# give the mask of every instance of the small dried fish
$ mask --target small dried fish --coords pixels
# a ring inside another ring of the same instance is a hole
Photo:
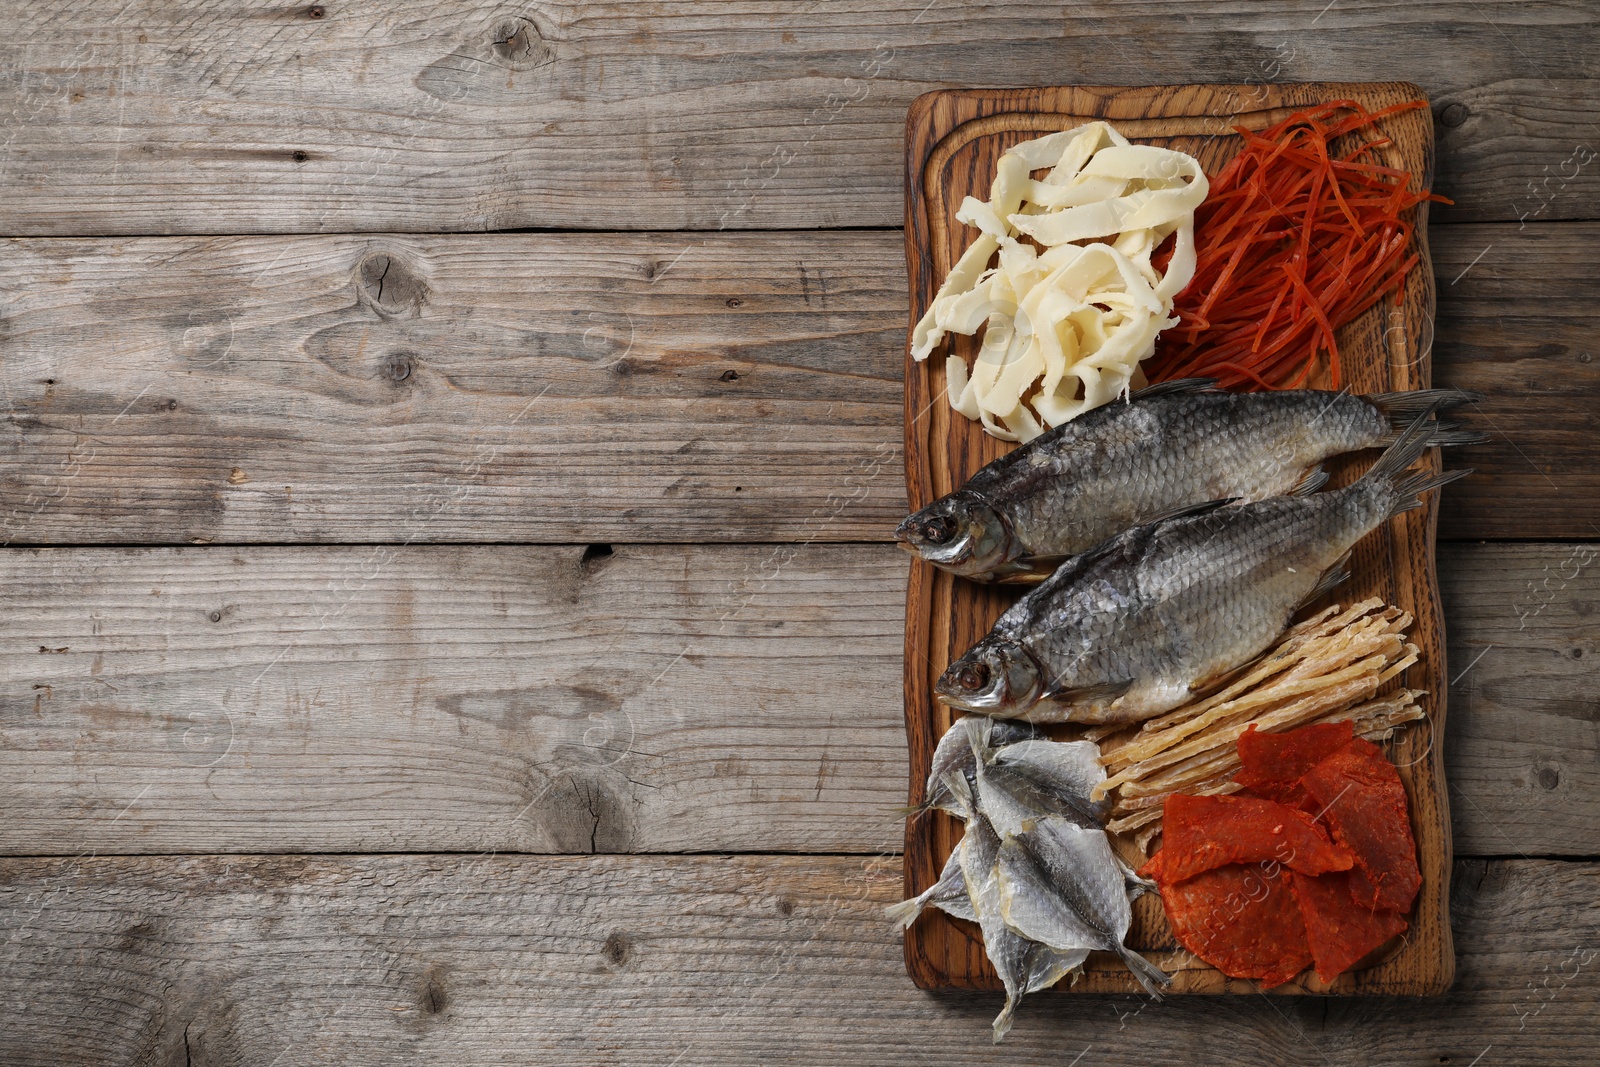
[[[1028,739],[994,750],[983,739],[983,726],[967,727],[975,754],[974,775],[978,805],[1004,837],[1022,833],[1033,820],[1045,815],[1063,816],[1085,827],[1100,827],[1109,813],[1109,802],[1090,799],[1106,775],[1097,744],[1088,741],[1067,743]],[[965,724],[992,721],[973,716],[961,721]]]
[[[929,796],[936,783],[948,809],[965,813],[966,831],[935,884],[917,896],[889,907],[888,914],[906,928],[930,905],[980,925],[987,953],[1006,989],[1006,1004],[994,1023],[996,1042],[1008,1031],[1022,996],[1054,984],[1082,965],[1090,950],[1103,949],[1125,954],[1140,981],[1153,989],[1166,976],[1121,945],[1131,919],[1130,900],[1154,885],[1140,878],[1116,855],[1100,825],[1108,811],[1107,803],[1089,799],[1106,774],[1095,742],[1057,743],[984,716],[968,716],[955,723],[938,742]],[[1029,933],[1012,918],[1011,910],[1036,927]]]
[[[993,1022],[993,1040],[998,1043],[1011,1028],[1016,1009],[1024,995],[1050,987],[1074,970],[1080,968],[1088,955],[1087,948],[1059,952],[1039,942],[1022,937],[1004,921],[997,863],[1002,844],[1000,837],[983,814],[977,814],[968,823],[961,856],[973,908],[983,935],[986,953],[999,975],[1006,994],[1005,1006]]]
[[[1023,936],[1063,953],[1083,949],[1117,952],[1146,990],[1159,999],[1163,988],[1172,979],[1124,944],[1132,919],[1126,878],[1103,830],[1085,828],[1065,819],[1048,817],[1037,820],[1031,829],[1004,840],[998,851],[997,870],[1002,915],[1007,926]]]
[[[971,737],[962,725],[965,720],[959,720],[940,739],[934,753],[922,804],[906,810],[906,814],[916,814],[935,808],[948,811],[964,819],[970,815],[965,802],[951,790],[952,773],[970,780],[974,777],[976,757]],[[1031,724],[1008,720],[998,720],[981,717],[981,722],[987,726],[986,744],[996,748],[1044,735],[1039,729]]]

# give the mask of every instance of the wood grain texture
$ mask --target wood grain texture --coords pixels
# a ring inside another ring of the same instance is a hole
[[[1227,1065],[1509,1064],[1564,1066],[1587,1061],[1600,994],[1595,978],[1600,870],[1594,863],[1470,862],[1458,864],[1455,899],[1461,966],[1455,990],[1424,1007],[1409,998],[1327,999],[1082,997],[1043,992],[1027,999],[1005,1044],[991,1046],[989,1022],[1001,1003],[997,994],[923,994],[901,972],[898,938],[881,912],[900,892],[895,857],[529,858],[484,856],[98,858],[0,861],[0,991],[0,1046],[12,1067],[68,1067],[105,1063],[285,1067],[356,1063],[696,1065],[980,1064]]]
[[[746,235],[379,237],[12,242],[0,268],[0,388],[9,408],[0,439],[0,529],[8,543],[314,541],[724,541],[885,539],[903,513],[897,440],[903,283],[897,257],[855,235],[812,234],[799,243]]]
[[[9,550],[0,554],[0,854],[433,851],[648,852],[729,850],[874,853],[900,850],[907,758],[900,690],[907,560],[890,546],[617,546],[609,558],[572,547],[245,548]],[[1600,735],[1590,665],[1600,653],[1600,559],[1564,582],[1600,545],[1446,545],[1439,561],[1457,682],[1446,755],[1458,854],[1600,856]]]
[[[361,851],[484,850],[550,852],[898,849],[904,744],[895,706],[904,564],[886,547],[619,547],[608,556],[583,547],[306,549],[7,551],[3,695],[0,699],[0,849],[7,851]]]
[[[905,281],[900,233],[815,234],[79,239],[13,239],[0,257],[1,539],[16,543],[263,541],[885,540],[906,508],[899,468]],[[1440,303],[1435,354],[1438,383],[1484,389],[1490,404],[1462,418],[1497,438],[1454,459],[1479,471],[1444,499],[1440,529],[1449,537],[1595,538],[1600,527],[1600,473],[1586,455],[1600,421],[1600,363],[1594,362],[1589,262],[1600,224],[1433,226]]]
[[[1220,104],[1252,90],[1247,86],[1192,85],[1129,89],[1072,87],[1030,90],[968,90],[932,93],[916,101],[907,117],[907,262],[911,285],[910,323],[921,318],[950,267],[972,239],[955,215],[965,196],[985,197],[1001,153],[1026,139],[1104,117],[1133,140],[1189,151],[1212,174],[1237,152],[1239,138],[1213,119]],[[1419,648],[1419,661],[1387,686],[1424,690],[1428,731],[1399,734],[1386,745],[1406,786],[1423,881],[1402,947],[1372,965],[1323,984],[1310,972],[1278,988],[1286,994],[1435,995],[1449,988],[1454,969],[1448,912],[1451,839],[1442,750],[1429,739],[1444,736],[1446,708],[1445,650],[1433,548],[1439,494],[1429,494],[1423,506],[1385,524],[1356,545],[1349,562],[1350,580],[1322,602],[1351,603],[1375,596],[1415,616],[1407,637]],[[932,689],[942,671],[988,633],[998,616],[1021,595],[1017,589],[968,583],[917,559],[913,564],[907,594],[905,705],[912,781],[910,803],[920,803],[935,744],[960,715],[935,701]],[[1402,306],[1377,305],[1338,334],[1345,386],[1360,394],[1430,387],[1426,329],[1434,317],[1425,203],[1418,208],[1410,251],[1425,266],[1406,275]],[[913,363],[907,343],[905,402],[907,481],[910,506],[918,509],[957,489],[978,469],[1013,448],[948,407],[942,358]],[[976,927],[931,911],[906,931],[906,958],[911,976],[923,988],[998,988]],[[1239,124],[1258,130],[1318,101],[1354,99],[1374,112],[1417,99],[1418,87],[1402,83],[1330,84],[1265,88]],[[1138,901],[1128,946],[1158,951],[1157,963],[1172,972],[1174,993],[1252,993],[1257,983],[1229,979],[1188,953],[1177,953],[1158,900]],[[933,884],[962,834],[961,822],[940,811],[907,825],[906,888],[909,896]],[[1428,182],[1433,160],[1432,125],[1423,109],[1392,115],[1382,129],[1391,142],[1368,157],[1413,174],[1412,191]],[[1112,954],[1095,954],[1071,989],[1081,992],[1134,992],[1139,988],[1125,966]],[[1328,465],[1337,485],[1350,480],[1367,464],[1348,457]],[[977,356],[978,338],[954,337],[948,349],[971,363]],[[1423,466],[1440,468],[1436,453]]]
[[[1600,797],[1600,696],[1595,689],[1595,657],[1600,654],[1600,545],[1580,543],[1496,548],[1453,546],[1440,549],[1440,565],[1451,646],[1451,726],[1445,749],[1451,776],[1452,811],[1458,843],[1477,854],[1516,856],[1539,853],[1541,846],[1498,813],[1524,811],[1516,822],[1542,822],[1536,841],[1587,840],[1597,824],[1569,819],[1565,797],[1581,793]]]
[[[1488,400],[1462,412],[1461,420],[1491,434],[1491,442],[1454,451],[1451,462],[1481,472],[1455,485],[1445,500],[1440,518],[1440,536],[1459,538],[1564,537],[1592,539],[1600,535],[1600,469],[1593,460],[1595,440],[1600,436],[1600,346],[1595,340],[1591,251],[1600,237],[1600,226],[1586,223],[1551,227],[1515,224],[1434,228],[1434,256],[1439,298],[1434,364],[1437,382],[1482,391]]]
[[[1564,3],[1285,0],[1220,8],[1200,0],[1153,3],[1012,3],[1000,8],[908,0],[822,0],[793,9],[704,0],[672,5],[554,0],[529,8],[478,0],[442,5],[419,0],[263,7],[231,0],[173,7],[95,0],[70,6],[12,3],[0,66],[0,234],[488,231],[508,228],[729,229],[899,225],[903,111],[924,90],[966,85],[1116,84],[1406,79],[1424,85],[1441,111],[1440,188],[1458,201],[1445,217],[1478,220],[1591,216],[1600,167],[1575,165],[1574,151],[1594,148],[1600,21],[1592,5]]]

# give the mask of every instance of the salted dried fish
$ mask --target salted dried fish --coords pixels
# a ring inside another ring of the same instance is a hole
[[[908,810],[908,815],[935,808],[948,811],[963,819],[971,814],[964,800],[951,790],[952,774],[959,775],[970,781],[975,773],[975,754],[971,736],[963,725],[964,719],[958,721],[941,736],[934,753],[922,804]],[[1031,724],[1016,721],[980,717],[986,729],[985,744],[995,748],[1042,736],[1042,732]]]
[[[1103,830],[1083,827],[1067,819],[1048,817],[1037,820],[1030,829],[1002,841],[997,854],[996,878],[1004,924],[1023,936],[1063,954],[1082,949],[1116,952],[1148,992],[1159,998],[1163,986],[1170,984],[1170,977],[1124,943],[1133,918],[1124,873]]]
[[[1420,416],[1362,478],[1347,488],[1302,497],[1290,496],[1234,506],[1211,505],[1197,513],[1135,527],[1068,561],[1000,618],[989,635],[947,669],[934,687],[940,701],[964,710],[1037,722],[1130,723],[1168,711],[1265,651],[1283,631],[1297,610],[1344,578],[1343,563],[1353,545],[1389,518],[1421,505],[1420,495],[1470,472],[1455,471],[1440,475],[1407,469],[1433,442],[1431,411]]]
[[[1233,498],[1245,502],[1316,489],[1326,482],[1318,464],[1334,455],[1391,444],[1419,413],[1478,400],[1477,394],[1447,389],[1362,396],[1309,390],[1248,393],[1218,392],[1210,379],[1163,383],[1131,395],[1129,402],[1105,405],[1034,439],[980,470],[962,488],[909,516],[895,532],[903,548],[944,569],[978,581],[1038,582],[1067,557],[1087,550],[1126,529],[1210,500]],[[1429,445],[1481,442],[1482,435],[1430,422]]]
[[[1023,937],[1004,921],[997,863],[1002,844],[1000,836],[981,813],[968,821],[961,862],[973,908],[983,935],[986,953],[999,975],[1006,994],[1005,1006],[993,1022],[994,1041],[999,1042],[1011,1028],[1016,1009],[1023,996],[1051,986],[1082,965],[1088,954],[1087,948],[1060,952],[1040,942]]]
[[[997,749],[985,743],[982,727],[968,727],[971,746],[976,755],[973,776],[978,805],[1004,837],[1020,833],[1035,819],[1048,815],[1064,816],[1080,825],[1100,827],[1109,813],[1109,801],[1090,799],[1106,775],[1095,742],[1056,742],[1045,740],[1025,740]],[[962,723],[978,722],[981,717],[971,716]]]

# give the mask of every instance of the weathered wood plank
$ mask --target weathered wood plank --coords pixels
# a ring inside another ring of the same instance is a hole
[[[10,851],[57,852],[85,833],[103,850],[413,851],[435,849],[579,852],[881,848],[899,839],[894,806],[905,803],[904,741],[895,700],[904,568],[898,552],[879,546],[618,547],[611,557],[573,548],[445,548],[15,551],[4,557],[11,633],[4,643],[3,837]]]
[[[19,854],[357,851],[898,851],[903,828],[892,809],[906,802],[907,758],[900,698],[906,559],[890,546],[620,546],[607,558],[573,548],[488,547],[6,550],[0,557],[6,606],[0,624],[0,853]],[[1527,586],[1593,558],[1596,550],[1563,545],[1456,546],[1440,552],[1453,677],[1462,673],[1445,743],[1458,855],[1600,855],[1597,708],[1585,670],[1600,650],[1600,564],[1530,601]]]
[[[883,540],[905,509],[899,407],[907,297],[899,232],[815,234],[242,238],[9,241],[0,260],[0,388],[9,408],[0,441],[0,539],[11,543],[328,541]],[[1600,224],[1434,226],[1439,305],[1436,381],[1484,389],[1491,399],[1475,423],[1496,433],[1495,442],[1451,456],[1480,472],[1444,496],[1444,536],[1595,537],[1600,530],[1600,473],[1584,457],[1600,423],[1600,365],[1593,361],[1589,259]]]
[[[1587,223],[1548,227],[1517,224],[1434,228],[1433,256],[1438,285],[1437,341],[1434,350],[1434,382],[1483,391],[1488,400],[1464,413],[1461,420],[1492,434],[1489,444],[1451,451],[1447,465],[1474,467],[1479,473],[1445,492],[1439,529],[1442,537],[1600,537],[1600,470],[1592,459],[1600,431],[1600,346],[1595,343],[1591,250],[1600,239],[1600,225]]]
[[[1433,94],[1443,123],[1438,185],[1459,203],[1442,217],[1488,219],[1583,217],[1600,186],[1593,160],[1600,26],[1590,4],[1281,1],[1221,9],[1199,0],[1128,5],[1017,3],[999,9],[950,3],[826,0],[790,10],[707,0],[675,5],[557,0],[524,10],[479,0],[443,6],[418,0],[262,7],[235,2],[164,8],[96,0],[71,6],[23,5],[12,13],[0,81],[0,234],[453,231],[517,228],[722,229],[899,225],[901,214],[901,126],[908,103],[927,89],[993,84],[1412,80]]]
[[[1446,997],[1337,999],[1096,997],[1039,994],[1025,1003],[1005,1045],[991,1046],[988,1022],[1000,1004],[998,994],[927,995],[914,989],[903,972],[898,935],[881,913],[900,891],[897,857],[528,858],[481,856],[72,859],[0,861],[0,999],[0,1046],[15,1067],[116,1063],[249,1065],[360,1064],[416,1060],[439,1064],[927,1064],[1151,1064],[1572,1064],[1588,1056],[1599,997],[1594,971],[1600,867],[1592,863],[1523,861],[1465,862],[1456,870],[1459,980]]]
[[[877,234],[811,234],[803,238],[744,235],[408,237],[11,242],[0,268],[0,383],[11,407],[0,447],[1,530],[11,543],[247,541],[883,540],[904,513],[898,426],[904,319],[904,262],[892,242]]]
[[[1564,798],[1579,793],[1600,797],[1600,695],[1595,688],[1595,657],[1600,654],[1600,545],[1570,544],[1487,548],[1461,545],[1441,548],[1440,562],[1451,664],[1450,718],[1445,745],[1458,854],[1584,854],[1596,844],[1594,816],[1575,819]],[[1534,844],[1525,829],[1536,819],[1542,824]],[[1576,848],[1558,847],[1561,841],[1586,843]],[[1508,812],[1525,812],[1507,822]]]

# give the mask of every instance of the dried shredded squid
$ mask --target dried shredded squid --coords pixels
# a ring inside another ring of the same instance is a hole
[[[950,406],[1003,440],[1024,441],[1105,403],[1142,381],[1138,363],[1152,354],[1158,332],[1177,321],[1170,316],[1174,299],[1192,277],[1195,261],[1193,217],[1209,186],[1197,160],[1181,152],[1131,143],[1105,122],[1097,122],[1016,145],[1000,158],[988,202],[966,197],[956,219],[980,231],[952,268],[912,336],[912,357],[924,361],[950,333],[984,337],[973,367],[958,355],[947,355],[946,370]],[[1172,236],[1171,257],[1162,271],[1151,257]],[[1031,175],[1048,168],[1042,181]]]

